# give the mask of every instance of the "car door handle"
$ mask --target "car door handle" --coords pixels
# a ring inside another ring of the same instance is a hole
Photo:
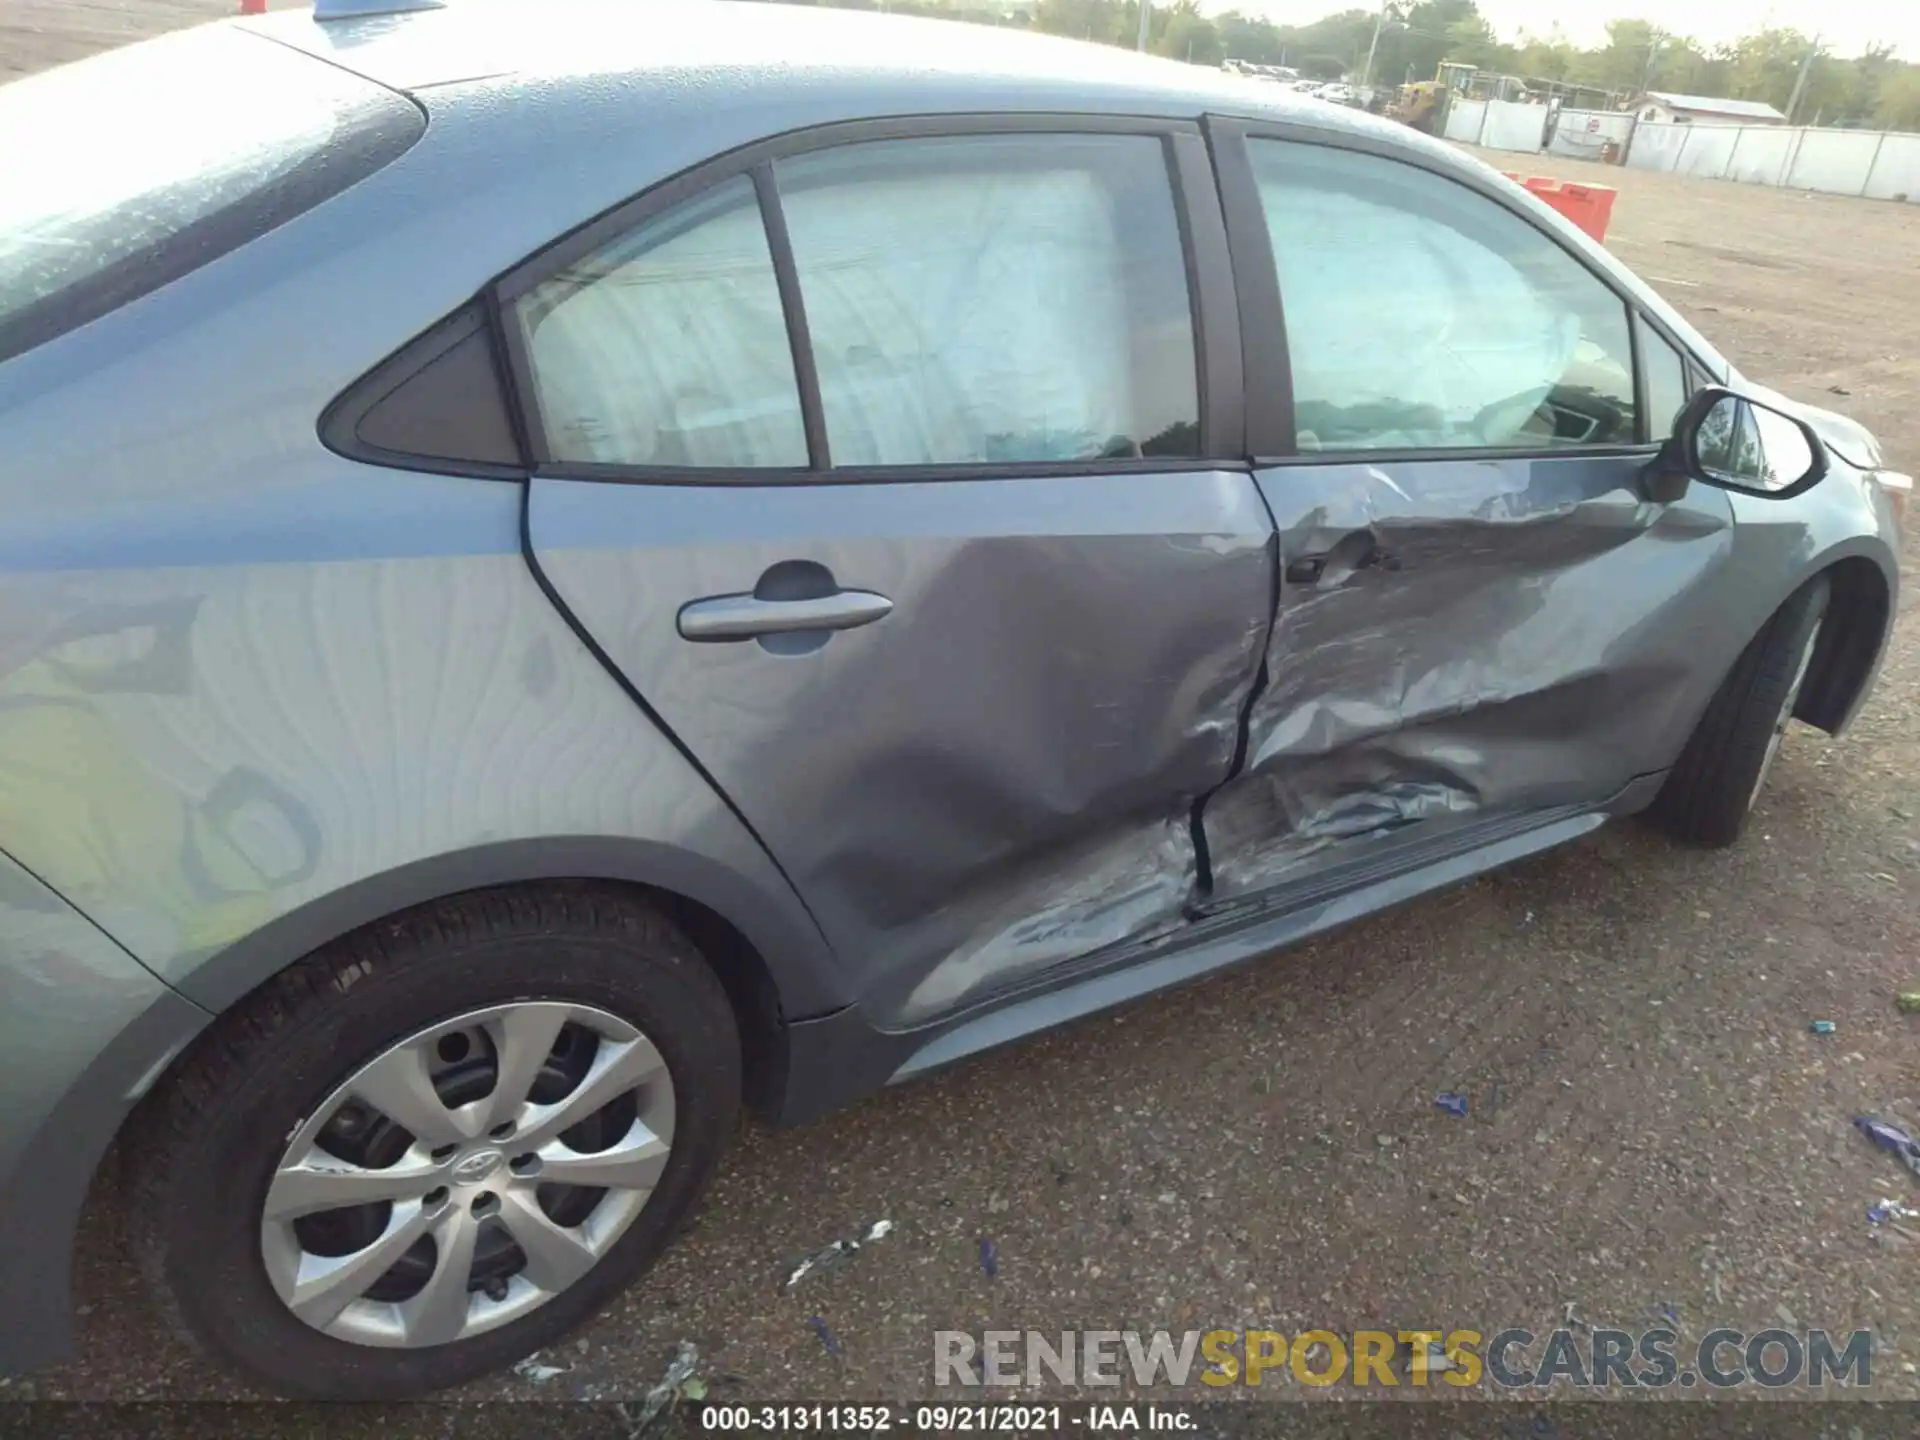
[[[1391,571],[1400,570],[1400,559],[1379,545],[1373,531],[1364,529],[1346,534],[1328,550],[1295,556],[1288,561],[1284,574],[1285,583],[1296,586],[1332,589],[1343,583],[1359,571],[1376,568]]]
[[[859,590],[841,590],[829,595],[797,599],[764,599],[752,594],[731,594],[700,599],[684,605],[678,615],[678,632],[684,639],[699,642],[725,642],[798,632],[850,630],[882,620],[893,610],[893,601],[881,594]]]

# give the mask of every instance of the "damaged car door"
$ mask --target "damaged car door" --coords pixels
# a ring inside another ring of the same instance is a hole
[[[1249,413],[1265,431],[1255,475],[1278,529],[1282,585],[1261,688],[1250,708],[1245,765],[1204,810],[1216,905],[1405,868],[1595,808],[1671,763],[1704,698],[1695,635],[1733,541],[1728,497],[1699,485],[1674,504],[1651,501],[1640,480],[1675,410],[1674,347],[1598,273],[1522,210],[1408,159],[1228,129],[1217,137],[1249,334],[1268,356],[1249,360]],[[1660,374],[1636,376],[1635,326]]]
[[[540,462],[528,502],[529,547],[556,596],[761,837],[823,928],[863,1009],[881,1026],[920,1025],[1093,951],[1179,926],[1196,884],[1193,804],[1227,778],[1272,607],[1272,524],[1237,447],[1239,342],[1219,211],[1198,126],[1062,121],[1040,134],[950,119],[847,127],[769,142],[643,200],[505,282],[505,302]]]

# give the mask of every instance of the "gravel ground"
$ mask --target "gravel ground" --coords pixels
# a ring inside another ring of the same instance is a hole
[[[79,59],[98,51],[172,30],[239,13],[240,0],[0,0],[0,83],[42,69]],[[270,0],[270,9],[306,8],[295,0]]]
[[[1566,1315],[1638,1331],[1674,1314],[1686,1343],[1715,1326],[1876,1331],[1875,1394],[1920,1398],[1920,1245],[1865,1224],[1864,1206],[1914,1183],[1848,1126],[1861,1109],[1920,1118],[1914,1019],[1895,1013],[1893,991],[1920,987],[1920,750],[1911,726],[1920,680],[1911,594],[1873,704],[1844,742],[1792,734],[1746,843],[1726,854],[1683,853],[1631,824],[1219,979],[961,1066],[798,1132],[747,1125],[691,1230],[645,1281],[576,1339],[541,1358],[561,1373],[478,1384],[464,1399],[618,1398],[644,1392],[683,1340],[696,1343],[717,1398],[895,1399],[929,1394],[934,1328],[1202,1327],[1550,1329]],[[1620,187],[1610,245],[1764,382],[1848,410],[1880,433],[1896,460],[1920,469],[1920,209],[1561,164],[1552,172]],[[115,1399],[239,1396],[149,1318],[108,1228],[95,1218],[82,1248],[82,1358],[10,1393]],[[88,37],[119,38],[126,10],[224,12],[227,6],[0,3],[0,66],[35,22],[76,15]],[[779,1291],[791,1258],[885,1218],[895,1227],[840,1270]],[[1471,1116],[1454,1120],[1431,1104],[1442,1088],[1472,1095]],[[997,1247],[996,1279],[978,1261],[983,1237]],[[829,1356],[812,1318],[820,1318],[844,1354]]]

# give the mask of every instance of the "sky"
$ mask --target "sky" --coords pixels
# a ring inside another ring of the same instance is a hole
[[[1851,57],[1877,41],[1894,43],[1903,59],[1920,62],[1920,4],[1912,0],[1478,0],[1479,8],[1504,40],[1524,28],[1542,35],[1557,21],[1570,41],[1585,46],[1603,42],[1606,21],[1627,18],[1651,18],[1666,29],[1710,45],[1771,25],[1820,34],[1833,53]],[[1213,0],[1204,7],[1212,11],[1237,9],[1284,24],[1305,23],[1342,10],[1371,7],[1371,0]]]

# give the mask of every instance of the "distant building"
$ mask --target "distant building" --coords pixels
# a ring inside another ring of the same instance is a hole
[[[1638,120],[1667,123],[1689,123],[1754,125],[1785,124],[1788,117],[1768,103],[1664,92],[1647,91],[1635,102],[1634,112]]]

